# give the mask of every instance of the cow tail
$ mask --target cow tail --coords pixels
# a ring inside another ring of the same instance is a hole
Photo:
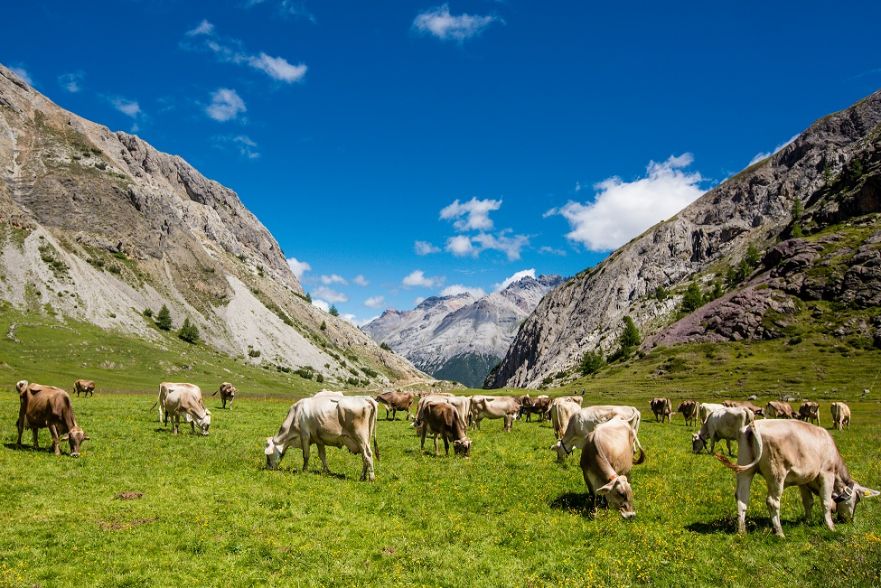
[[[215,396],[218,392],[219,390],[220,389],[216,390],[211,394],[211,396]]]
[[[378,445],[376,433],[376,429],[378,414],[378,405],[375,404],[370,406],[372,406],[371,429],[371,433],[373,445],[374,453],[376,460],[379,461],[380,459],[380,451]]]
[[[639,465],[644,463],[646,458],[646,454],[638,439],[638,435],[634,434],[634,438],[635,442],[638,447],[639,451],[639,456],[634,462],[635,465]]]
[[[641,420],[641,415],[637,410],[635,421],[635,426],[633,427],[634,437],[634,443],[635,447],[639,450],[642,455],[643,461],[644,459],[645,452],[640,442],[638,436],[638,432]],[[643,463],[640,461],[636,463]]]
[[[763,451],[763,442],[760,434],[755,429],[755,424],[751,423],[750,425],[744,428],[741,439],[745,436],[748,443],[750,443],[755,454],[755,458],[751,463],[743,465],[738,465],[733,463],[726,457],[720,454],[716,454],[716,458],[724,465],[736,473],[742,473],[756,466],[761,459]]]

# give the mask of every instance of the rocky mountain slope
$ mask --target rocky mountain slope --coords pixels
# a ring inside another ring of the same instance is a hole
[[[144,314],[167,304],[176,327],[187,318],[196,325],[207,344],[223,352],[278,369],[320,373],[332,382],[343,383],[353,378],[360,383],[425,378],[404,359],[381,348],[358,329],[311,306],[274,238],[230,190],[206,178],[179,157],[161,153],[136,136],[112,131],[61,109],[0,65],[0,298],[20,308],[81,320],[162,342],[162,335]]]
[[[602,263],[574,277],[544,299],[520,329],[500,366],[486,379],[489,387],[512,386],[537,387],[573,375],[581,358],[589,351],[607,355],[616,349],[625,316],[631,316],[644,337],[643,352],[655,345],[672,345],[683,342],[754,339],[785,336],[796,317],[803,313],[805,300],[826,300],[834,304],[825,316],[807,317],[844,332],[877,329],[881,287],[881,225],[878,214],[881,210],[881,92],[877,92],[851,107],[819,120],[785,148],[712,189],[674,217],[655,226],[616,251]],[[696,309],[682,304],[691,283],[704,296]]]
[[[480,387],[489,371],[496,365],[509,346],[520,324],[536,306],[545,294],[563,281],[559,276],[527,276],[501,290],[480,298],[467,293],[450,296],[428,298],[411,311],[388,310],[362,329],[377,341],[387,345],[410,360],[420,369],[438,378],[458,381],[470,386]]]

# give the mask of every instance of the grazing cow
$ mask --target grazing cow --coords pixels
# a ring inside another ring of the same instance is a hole
[[[736,496],[738,515],[738,532],[746,533],[745,519],[753,477],[758,473],[765,479],[768,490],[767,503],[774,532],[780,537],[784,536],[780,520],[780,503],[785,486],[799,486],[805,513],[805,520],[809,520],[815,495],[819,496],[823,504],[825,524],[831,530],[835,530],[831,514],[836,511],[841,521],[851,521],[860,498],[879,496],[878,491],[863,487],[852,479],[830,434],[822,428],[799,421],[764,420],[754,422],[740,432],[738,465],[719,455],[720,461],[737,474]]]
[[[200,389],[194,385],[188,384],[170,386],[164,401],[165,414],[172,419],[172,433],[176,435],[179,433],[180,415],[184,414],[185,420],[191,424],[191,429],[195,433],[195,426],[199,426],[202,435],[208,436],[211,419],[211,412],[205,408]]]
[[[559,440],[563,437],[570,418],[580,410],[582,397],[578,396],[574,397],[570,396],[566,396],[556,398],[552,401],[550,410],[552,425],[554,430],[555,438]]]
[[[504,419],[503,431],[508,432],[512,430],[513,422],[520,411],[521,405],[517,398],[506,396],[500,396],[498,397],[481,397],[477,400],[476,407],[474,407],[475,403],[474,398],[472,398],[474,421],[476,428],[480,430],[480,423],[484,418],[491,419]]]
[[[166,409],[166,400],[169,393],[175,389],[185,389],[194,391],[198,396],[201,403],[201,389],[196,385],[188,383],[181,383],[161,382],[159,388],[159,393],[156,401],[151,407],[151,409],[158,404],[159,423],[167,423],[170,415]]]
[[[722,402],[722,406],[729,407],[740,407],[749,409],[753,414],[755,416],[764,416],[764,409],[756,405],[750,401],[746,401],[726,400]]]
[[[441,402],[449,404],[453,406],[457,409],[457,414],[463,426],[467,429],[468,425],[469,415],[471,411],[471,405],[472,399],[465,396],[441,395],[432,395],[421,398],[417,407],[417,414],[413,421],[413,425],[416,429],[417,436],[421,434],[422,425],[420,424],[423,420],[421,416],[423,409],[429,402]]]
[[[545,420],[549,414],[551,399],[546,395],[542,395],[532,399],[528,394],[519,398],[521,406],[519,416],[526,415],[526,421],[530,423],[532,414],[537,414],[539,417],[539,421]]]
[[[226,408],[227,400],[229,403],[229,408],[232,409],[233,402],[237,393],[236,387],[230,383],[226,382],[223,382],[218,389],[211,395],[213,396],[217,395],[219,391],[222,404],[222,408]]]
[[[379,404],[373,399],[365,396],[346,397],[341,394],[320,393],[312,397],[302,399],[292,405],[277,434],[266,439],[265,452],[267,468],[275,470],[289,447],[300,447],[303,455],[303,471],[307,470],[311,444],[317,444],[323,472],[330,473],[326,459],[325,446],[344,447],[354,454],[361,455],[363,464],[361,480],[375,480],[373,456],[378,460],[380,456],[376,436],[376,424]],[[373,451],[369,445],[372,437]]]
[[[90,380],[79,379],[74,382],[74,391],[79,398],[81,392],[85,396],[93,396],[95,388],[95,382]]]
[[[650,402],[650,407],[654,415],[657,423],[660,419],[660,422],[671,421],[672,407],[671,401],[667,398],[655,397]]]
[[[440,401],[429,401],[420,411],[417,423],[417,427],[421,429],[421,436],[420,449],[424,450],[425,435],[430,431],[434,438],[434,455],[438,456],[438,435],[444,439],[445,455],[449,456],[449,442],[453,441],[454,453],[466,457],[470,456],[471,441],[466,434],[467,428],[456,407],[452,404]]]
[[[682,401],[676,411],[683,414],[686,426],[691,426],[698,417],[698,411],[699,405],[697,401],[693,400],[686,400]]]
[[[70,446],[70,457],[79,457],[80,445],[89,438],[77,424],[69,395],[63,389],[28,382],[23,380],[15,384],[20,398],[20,410],[17,422],[18,435],[17,446],[21,447],[24,428],[32,429],[33,447],[37,450],[39,429],[44,427],[49,429],[52,439],[52,447],[55,455],[61,455],[60,441],[67,440]]]
[[[395,420],[397,411],[405,411],[409,417],[409,411],[415,397],[413,393],[397,391],[383,392],[374,398],[378,403],[384,406],[386,411],[386,420]],[[389,411],[391,411],[391,419],[389,417]]]
[[[642,464],[646,457],[640,445],[640,457],[634,462],[633,457],[633,446],[639,445],[636,433],[627,421],[618,418],[614,418],[600,424],[586,437],[580,463],[585,483],[587,487],[591,512],[595,511],[597,495],[606,497],[610,506],[617,509],[623,518],[628,519],[635,517],[632,501],[633,495],[631,486],[627,478],[634,464]]]
[[[731,447],[731,440],[738,440],[741,429],[754,420],[754,414],[746,408],[740,407],[723,407],[712,412],[702,424],[700,431],[692,435],[692,449],[695,454],[699,453],[706,448],[711,455],[714,451],[716,442],[725,439],[729,455],[733,455]],[[709,441],[710,446],[706,447]]]
[[[721,408],[725,408],[724,405],[716,403],[700,403],[698,407],[699,420],[702,424],[709,415],[716,410]]]
[[[798,419],[804,421],[814,423],[821,427],[819,409],[819,403],[805,400],[799,408]]]
[[[849,427],[851,416],[851,412],[849,406],[843,402],[833,402],[830,407],[833,423],[833,427],[838,430],[842,430],[846,427]]]
[[[577,448],[583,447],[587,435],[595,429],[597,425],[617,417],[621,418],[630,424],[637,436],[641,420],[641,413],[635,407],[629,406],[594,406],[583,408],[571,416],[566,427],[564,435],[550,449],[557,451],[558,461],[562,461]],[[639,444],[638,437],[636,443]]]
[[[765,408],[765,416],[772,419],[777,418],[791,419],[796,417],[791,406],[788,402],[782,401],[769,401]]]

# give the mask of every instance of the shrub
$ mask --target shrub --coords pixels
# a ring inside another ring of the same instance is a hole
[[[703,295],[700,288],[696,282],[692,282],[688,287],[681,302],[681,310],[686,313],[692,312],[703,305]]]
[[[385,342],[383,342],[380,344],[380,348],[387,351],[391,351],[391,347]]]
[[[357,386],[359,383],[359,379],[354,377],[349,377],[347,380],[347,384],[351,385],[352,386]]]
[[[332,316],[337,317],[339,316],[339,312],[335,305],[331,305],[330,309],[329,310],[329,314]]]
[[[182,340],[189,343],[194,344],[199,342],[200,337],[198,329],[194,324],[190,323],[189,319],[185,318],[184,322],[178,332],[178,337]]]
[[[169,331],[173,326],[169,310],[164,304],[156,316],[156,325],[160,330]]]
[[[791,237],[800,237],[804,234],[800,223],[800,219],[803,213],[803,205],[800,198],[796,197],[793,202],[791,213],[793,225],[791,232]]]
[[[376,371],[369,368],[362,368],[362,372],[368,377],[371,378],[375,378],[379,375]]]
[[[625,316],[623,320],[624,328],[619,340],[619,348],[613,355],[611,359],[613,360],[629,358],[633,353],[641,341],[640,333],[634,322],[630,316]]]
[[[582,375],[590,375],[599,372],[606,364],[605,360],[601,354],[594,352],[587,352],[583,355],[579,365],[579,370]]]
[[[248,352],[248,356],[252,358],[257,358],[261,356],[261,351],[250,346],[249,345]]]
[[[313,371],[309,368],[302,367],[298,369],[294,372],[302,378],[310,380],[313,379],[314,375]]]
[[[143,316],[147,318],[151,318],[153,317],[153,313],[152,309],[148,308],[145,308],[143,312]]]
[[[321,331],[325,331],[327,328],[326,322],[324,321],[321,322],[320,329]]]
[[[654,295],[655,299],[662,302],[670,298],[670,291],[663,286],[658,286],[655,290]]]

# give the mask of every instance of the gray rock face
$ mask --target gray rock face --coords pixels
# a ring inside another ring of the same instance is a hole
[[[159,337],[139,313],[167,304],[177,325],[186,317],[197,325],[205,341],[224,352],[245,357],[250,348],[261,352],[258,360],[294,368],[308,366],[332,380],[344,381],[350,372],[329,350],[335,348],[357,356],[361,365],[382,373],[380,379],[418,379],[426,377],[404,359],[381,349],[360,330],[311,306],[300,298],[302,290],[271,233],[246,209],[234,191],[206,178],[179,157],[161,153],[136,136],[110,130],[61,109],[0,64],[0,226],[4,238],[0,244],[0,297],[19,307],[41,307],[48,303],[61,314],[149,338]]]
[[[417,367],[430,374],[479,387],[489,370],[506,351],[519,325],[546,293],[562,282],[560,276],[541,276],[537,278],[525,277],[502,290],[478,299],[470,294],[428,298],[411,311],[388,310],[362,329],[377,341],[386,344],[412,361]]]
[[[874,175],[864,178],[848,193],[827,189],[831,178],[845,178],[854,171],[856,159],[875,161],[881,118],[881,92],[877,92],[848,109],[819,120],[785,148],[712,189],[674,217],[656,225],[616,251],[601,264],[574,277],[546,297],[523,324],[498,369],[487,380],[491,386],[538,387],[545,377],[572,368],[586,351],[610,352],[618,340],[624,315],[630,315],[644,334],[657,335],[681,297],[658,300],[652,295],[659,286],[672,290],[703,274],[717,262],[741,258],[750,243],[772,244],[789,225],[794,201],[799,198],[807,210],[805,222],[819,226],[881,209],[881,184]],[[741,325],[725,336],[766,336],[754,315],[747,312],[735,321],[733,306],[747,308],[751,303],[769,307],[780,302],[779,297],[760,292],[744,293],[737,300],[733,296],[716,302],[714,312]],[[857,264],[861,269],[849,269],[847,281],[839,283],[858,300],[874,301],[874,286],[856,287],[866,275],[874,285],[875,261],[871,252],[864,251],[865,260]],[[814,263],[819,252],[805,247],[796,255],[779,251],[793,270]],[[690,327],[682,325],[683,337],[700,322],[696,317]],[[801,273],[808,288],[812,277]]]

